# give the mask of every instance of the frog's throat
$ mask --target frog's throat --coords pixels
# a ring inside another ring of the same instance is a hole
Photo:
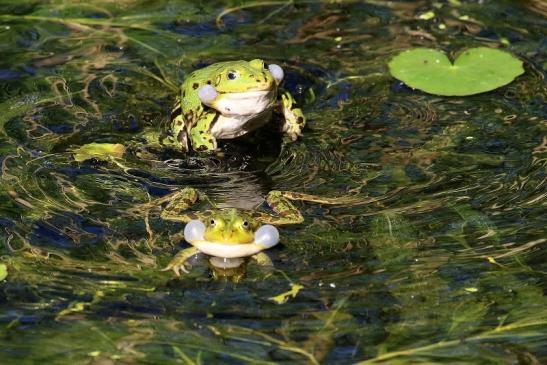
[[[243,115],[250,116],[256,115],[261,113],[272,106],[272,104],[276,97],[276,91],[273,87],[272,89],[260,90],[255,90],[243,92],[225,93],[220,94],[209,104],[205,104],[219,111],[222,115],[229,116],[239,116]]]
[[[249,132],[259,128],[266,124],[271,118],[271,110],[267,110],[252,116],[242,115],[235,115],[229,116],[219,115],[211,127],[211,133],[215,138],[222,139],[227,139],[236,138]]]
[[[230,244],[215,242],[211,242],[203,240],[194,240],[196,241],[188,242],[200,251],[208,255],[224,258],[240,258],[254,255],[268,248],[258,243],[236,244]]]

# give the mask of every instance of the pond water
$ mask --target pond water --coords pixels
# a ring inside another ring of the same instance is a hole
[[[91,2],[55,1],[3,1],[0,6],[0,159],[2,166],[0,186],[0,263],[7,268],[7,276],[0,284],[0,364],[209,364],[213,363],[378,364],[538,364],[547,362],[546,135],[547,6],[541,1],[270,1],[266,2],[101,0]],[[286,76],[283,87],[294,94],[309,120],[302,139],[291,143],[269,125],[245,138],[222,143],[222,155],[186,155],[173,150],[144,145],[138,135],[145,130],[162,130],[168,123],[177,88],[189,72],[217,61],[260,58],[283,66]],[[280,227],[281,244],[267,251],[276,268],[269,276],[250,262],[236,280],[212,272],[205,262],[196,262],[189,274],[178,277],[163,269],[176,253],[187,246],[180,234],[184,224],[161,220],[158,208],[147,212],[134,208],[187,186],[199,189],[220,206],[255,207],[270,190],[287,190],[327,197],[353,197],[363,204],[296,203],[305,217],[305,223]],[[453,60],[463,49],[480,46],[505,49],[523,60],[525,73],[508,86],[470,97],[439,97],[412,90],[388,75],[387,62],[400,51],[415,47],[441,48]],[[125,155],[115,159],[75,161],[74,150],[90,142],[119,143],[128,147]]]

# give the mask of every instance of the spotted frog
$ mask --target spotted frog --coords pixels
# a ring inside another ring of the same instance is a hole
[[[273,111],[279,111],[283,116],[282,131],[294,141],[301,135],[306,119],[301,109],[295,107],[295,101],[291,94],[278,88],[285,74],[280,66],[273,64],[268,65],[261,58],[248,61],[232,61],[216,63],[192,72],[183,83],[173,111],[170,132],[165,142],[187,151],[191,148],[196,151],[212,151],[217,149],[217,140],[235,138],[263,126],[271,119]]]
[[[290,200],[297,200],[327,204],[362,204],[372,201],[354,197],[327,198],[295,192],[271,191],[265,198],[266,203],[271,209],[271,213],[257,209],[248,210],[236,208],[216,208],[200,211],[193,211],[189,209],[200,201],[209,201],[204,194],[193,188],[188,187],[150,203],[155,206],[167,203],[160,214],[163,219],[187,223],[184,232],[185,240],[193,246],[178,253],[164,270],[173,270],[177,276],[182,272],[188,272],[185,265],[188,260],[199,253],[204,253],[212,257],[210,261],[212,265],[217,266],[227,265],[227,258],[232,263],[241,263],[243,257],[251,257],[261,266],[273,267],[271,260],[263,251],[276,245],[279,241],[279,235],[277,230],[273,225],[297,224],[304,222],[304,217]]]

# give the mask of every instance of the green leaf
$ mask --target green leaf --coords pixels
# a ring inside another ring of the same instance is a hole
[[[304,288],[302,285],[298,284],[292,284],[290,290],[281,294],[268,298],[278,304],[282,304],[286,303],[289,299],[290,297],[294,298],[298,294],[300,290]]]
[[[0,264],[0,281],[4,280],[8,275],[7,266],[4,264]]]
[[[433,11],[429,11],[425,13],[424,13],[419,16],[419,19],[425,20],[429,20],[434,18],[435,17],[435,13]]]
[[[99,143],[91,143],[84,145],[74,151],[74,159],[79,162],[94,158],[101,160],[107,160],[111,158],[121,158],[125,151],[125,147],[121,144]]]
[[[404,51],[392,59],[388,65],[392,76],[402,81],[409,86],[433,94],[448,96],[460,96],[471,95],[489,91],[508,84],[524,72],[522,62],[507,52],[484,47],[480,47],[467,50],[460,55],[453,64],[449,60],[442,52],[432,49],[420,48]]]

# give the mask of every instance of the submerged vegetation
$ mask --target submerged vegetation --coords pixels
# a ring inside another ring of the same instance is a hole
[[[28,1],[5,1],[0,4],[0,164],[0,357],[2,364],[154,364],[263,363],[450,364],[539,364],[547,362],[546,235],[546,51],[547,12],[542,1],[269,1],[259,2],[225,1]],[[169,125],[170,111],[180,84],[191,71],[215,62],[258,58],[281,65],[286,72],[283,87],[292,93],[309,121],[301,139],[293,143],[268,126],[246,137],[222,142],[222,154],[187,154],[149,142]],[[298,205],[305,222],[280,228],[281,244],[269,250],[275,268],[267,278],[255,264],[244,267],[236,283],[213,271],[203,262],[195,262],[190,273],[178,278],[162,268],[185,246],[181,223],[162,220],[157,209],[146,213],[139,208],[186,186],[201,190],[221,207],[255,208],[271,190],[296,191],[330,198],[348,197],[368,204]],[[422,93],[389,76],[388,62],[400,53],[414,48],[434,48],[456,62],[462,49],[501,49],[521,60],[525,72],[508,85],[478,95],[445,97]]]

